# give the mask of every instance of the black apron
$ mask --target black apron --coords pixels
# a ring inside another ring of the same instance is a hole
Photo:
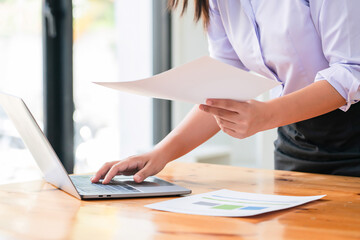
[[[352,105],[348,111],[344,112],[339,109],[323,115],[311,119],[288,125],[278,128],[278,138],[275,142],[275,169],[317,173],[360,177],[360,103]]]

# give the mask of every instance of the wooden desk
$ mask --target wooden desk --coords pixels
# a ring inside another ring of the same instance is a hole
[[[333,176],[281,171],[262,170],[205,164],[179,163],[173,162],[158,176],[191,189],[196,194],[225,188],[240,191],[269,194],[290,195],[313,195],[328,194],[323,199],[294,208],[247,218],[235,218],[213,217],[190,215],[164,212],[147,209],[144,205],[172,198],[152,198],[113,200],[80,201],[42,181],[37,181],[0,186],[0,240],[3,236],[18,239],[169,239],[315,239],[360,239],[360,178]]]

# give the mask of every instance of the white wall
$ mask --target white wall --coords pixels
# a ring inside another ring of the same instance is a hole
[[[270,130],[242,140],[233,138],[221,132],[200,147],[179,160],[188,161],[205,161],[215,163],[229,164],[233,165],[255,167],[273,169],[273,142],[276,136],[276,130]],[[193,21],[193,9],[190,3],[187,15],[186,13],[181,19],[178,13],[173,15],[172,24],[173,34],[172,38],[173,40],[172,44],[173,48],[172,53],[173,58],[172,61],[174,67],[185,63],[204,55],[208,55],[208,48],[206,34],[203,29],[201,23],[195,24]],[[192,107],[191,103],[173,102],[173,127],[178,124]],[[267,99],[267,96],[261,96],[262,99]]]

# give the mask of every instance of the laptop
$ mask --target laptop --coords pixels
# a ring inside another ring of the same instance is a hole
[[[36,121],[24,102],[21,98],[2,93],[0,93],[0,105],[4,110],[18,131],[22,139],[34,158],[42,172],[46,181],[64,191],[79,199],[98,199],[121,198],[160,196],[182,195],[191,193],[191,190],[187,189],[154,176],[148,177],[143,183],[136,183],[131,176],[116,176],[109,184],[105,185],[98,183],[91,183],[90,179],[93,175],[68,175],[65,169],[46,137],[41,130]]]

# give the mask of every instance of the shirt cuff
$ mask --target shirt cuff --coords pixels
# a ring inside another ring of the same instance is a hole
[[[318,72],[315,78],[315,82],[317,81],[324,80],[328,81],[339,93],[347,102],[344,106],[338,108],[345,112],[350,108],[351,104],[357,103],[360,99],[360,94],[359,90],[360,86],[360,73],[356,69],[352,69],[352,67],[347,65],[341,64],[335,64],[328,68]],[[358,76],[354,75],[357,73]]]

